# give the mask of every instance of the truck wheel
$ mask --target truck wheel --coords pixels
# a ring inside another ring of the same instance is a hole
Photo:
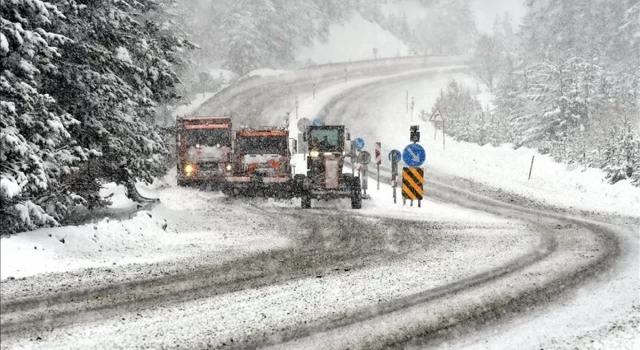
[[[351,191],[352,186],[353,182],[353,176],[354,175],[345,173],[343,174],[342,175],[342,179],[344,186],[347,191]]]
[[[298,197],[302,198],[303,192],[303,186],[304,180],[306,176],[302,174],[295,174],[294,177],[292,187],[294,197]]]
[[[226,186],[222,186],[221,191],[225,196],[229,197],[233,197],[233,190],[231,186],[229,185],[224,185]]]
[[[361,209],[362,207],[362,202],[361,189],[360,178],[356,176],[356,177],[353,178],[351,189],[351,205],[352,209]]]
[[[311,196],[307,193],[303,193],[301,197],[301,206],[303,209],[307,209],[311,208]]]

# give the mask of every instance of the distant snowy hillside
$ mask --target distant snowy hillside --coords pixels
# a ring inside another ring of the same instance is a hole
[[[485,32],[491,32],[492,30],[496,15],[502,16],[506,13],[508,13],[513,21],[514,26],[517,31],[522,22],[522,18],[525,16],[526,9],[524,1],[520,0],[509,1],[493,0],[474,0],[470,2],[475,13],[475,17],[478,30]]]
[[[385,17],[392,15],[399,17],[406,15],[408,21],[411,26],[414,26],[418,23],[425,18],[429,10],[425,6],[419,2],[415,0],[399,0],[396,2],[381,3],[381,10]]]
[[[376,48],[378,57],[394,57],[399,54],[403,56],[408,54],[408,49],[407,45],[388,31],[384,29],[378,24],[367,21],[358,13],[354,12],[348,21],[343,24],[334,24],[330,26],[328,38],[327,42],[321,42],[315,38],[313,45],[301,50],[297,57],[298,61],[304,63],[310,60],[317,64],[322,64],[332,62],[347,62],[350,60],[362,60],[374,58],[373,49]]]

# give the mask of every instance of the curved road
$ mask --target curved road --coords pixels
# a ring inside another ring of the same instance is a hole
[[[7,284],[3,282],[1,333],[4,347],[79,348],[107,347],[250,348],[269,346],[303,348],[377,348],[436,345],[481,330],[485,325],[514,317],[534,307],[549,303],[613,266],[620,254],[619,229],[602,223],[564,214],[522,198],[429,169],[429,200],[466,207],[470,214],[479,211],[501,218],[495,222],[470,224],[363,215],[356,212],[339,213],[332,207],[303,211],[293,207],[274,208],[257,205],[234,204],[267,218],[278,218],[276,230],[286,233],[292,243],[290,247],[253,254],[244,258],[157,277],[123,281],[109,285],[61,292],[43,291],[35,296],[19,292],[19,283],[7,294]],[[336,83],[333,76],[320,79],[304,77],[284,84],[276,79],[265,88],[258,83],[247,88],[226,91],[203,106],[201,113],[224,106],[253,117],[267,109],[288,104],[292,92],[309,93],[315,81],[317,89]],[[344,122],[343,118],[356,118],[357,108],[382,85],[404,84],[407,80],[423,78],[434,73],[421,73],[415,76],[391,77],[385,81],[355,87],[337,97],[325,106],[321,114],[329,121]],[[373,275],[381,284],[389,283],[388,271],[401,271],[400,266],[413,264],[426,275],[448,257],[451,266],[441,272],[441,280],[415,278],[414,284],[403,278],[394,285],[413,286],[373,300],[360,300],[352,289],[365,288],[358,294],[365,296]],[[324,300],[337,289],[334,301]],[[388,169],[383,169],[383,179],[389,181]],[[298,300],[307,293],[314,296],[308,300]],[[477,245],[487,250],[473,249]]]

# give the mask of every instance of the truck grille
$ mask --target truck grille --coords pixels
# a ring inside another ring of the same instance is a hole
[[[198,164],[198,170],[202,172],[218,172],[219,170],[219,166],[218,162],[203,162]]]

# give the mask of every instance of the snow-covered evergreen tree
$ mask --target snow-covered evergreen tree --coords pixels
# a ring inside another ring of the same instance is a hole
[[[225,18],[219,30],[225,35],[220,44],[223,51],[222,55],[225,60],[224,67],[237,73],[243,75],[259,67],[270,67],[274,62],[274,55],[270,50],[270,36],[282,37],[285,32],[279,32],[281,28],[270,26],[276,24],[270,19],[276,16],[276,10],[269,0],[241,0],[236,2]],[[276,29],[270,32],[266,29]]]
[[[512,129],[516,131],[516,144],[536,147],[566,162],[582,162],[605,168],[611,180],[616,181],[623,178],[633,178],[636,170],[617,160],[627,147],[620,146],[621,140],[637,138],[640,112],[639,84],[640,80],[640,48],[637,34],[640,30],[640,4],[639,0],[603,1],[595,2],[550,0],[546,1],[528,1],[528,10],[520,35],[523,44],[515,57],[519,58],[518,64],[502,78],[496,91],[496,113],[510,122]]]
[[[177,36],[165,24],[149,20],[141,21],[140,17],[156,15],[153,11],[161,11],[156,2],[149,0],[132,2],[119,0],[112,0],[76,9],[68,5],[64,5],[66,16],[65,25],[59,32],[74,40],[62,46],[61,55],[57,63],[62,74],[42,80],[42,90],[58,98],[58,105],[81,122],[70,129],[71,136],[84,147],[97,151],[102,155],[83,165],[81,176],[73,178],[69,185],[85,192],[86,196],[94,195],[97,182],[101,180],[123,184],[138,180],[150,182],[156,176],[163,174],[165,170],[162,158],[165,151],[164,143],[155,129],[155,103],[175,97],[175,87],[178,82],[175,70],[182,62],[180,51],[189,46],[188,42]]]
[[[480,123],[484,123],[484,119],[481,120],[478,115],[482,114],[482,107],[469,88],[466,87],[454,80],[449,83],[446,90],[441,91],[441,93],[432,109],[432,114],[437,107],[446,118],[446,132],[451,135],[460,140],[470,142],[479,142],[480,135],[477,133]]]
[[[0,51],[2,62],[0,89],[2,119],[0,123],[0,158],[2,165],[0,176],[0,216],[11,230],[22,230],[60,222],[75,203],[100,204],[99,190],[101,181],[128,183],[137,179],[147,181],[165,172],[162,160],[164,145],[154,126],[156,102],[175,97],[175,87],[178,81],[175,70],[182,62],[180,51],[191,45],[175,34],[171,27],[154,19],[162,17],[161,8],[152,0],[127,1],[114,0],[88,5],[88,1],[61,0],[57,1],[18,0],[0,3],[1,22]]]
[[[291,2],[284,0],[239,0],[233,4],[232,8],[227,12],[218,30],[223,35],[219,46],[224,60],[224,67],[243,75],[256,68],[275,67],[280,67],[293,61],[295,57],[295,50],[310,43],[317,33],[317,27],[315,23],[321,19],[320,12],[317,6],[313,1],[307,0],[296,2]]]
[[[75,162],[85,157],[85,150],[70,139],[68,128],[79,123],[65,110],[58,107],[56,99],[38,88],[43,75],[56,75],[60,73],[55,63],[60,56],[60,48],[71,40],[55,32],[55,26],[65,15],[49,2],[33,0],[0,1],[0,62],[0,137],[0,220],[3,224],[3,232],[10,232],[33,228],[43,225],[54,225],[58,222],[69,205],[73,205],[80,198],[59,183],[62,177],[71,173]]]
[[[483,34],[480,37],[476,46],[476,49],[472,66],[474,71],[481,81],[487,85],[490,89],[494,89],[494,83],[501,72],[505,64],[504,59],[505,56],[503,48],[500,41],[493,37]]]

